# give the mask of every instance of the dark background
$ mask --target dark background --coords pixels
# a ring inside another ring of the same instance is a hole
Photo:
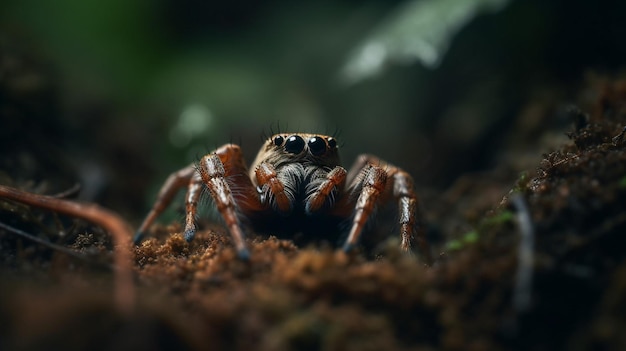
[[[355,48],[405,3],[389,1],[312,1],[295,3],[287,1],[244,2],[168,1],[107,1],[96,5],[76,0],[49,2],[8,0],[0,3],[0,155],[3,178],[15,183],[33,181],[47,184],[40,190],[53,193],[80,182],[82,199],[99,202],[136,221],[143,216],[165,176],[226,142],[241,143],[250,162],[264,135],[274,130],[308,131],[339,134],[346,167],[360,152],[372,153],[403,167],[415,176],[419,189],[436,193],[447,187],[462,174],[498,167],[507,155],[498,151],[505,146],[522,150],[539,145],[549,150],[550,143],[539,140],[548,126],[563,131],[569,123],[560,110],[575,99],[584,77],[591,72],[617,74],[626,58],[626,3],[622,1],[512,1],[499,12],[479,14],[454,36],[440,65],[431,69],[417,63],[391,65],[380,74],[348,85],[339,82],[340,71]],[[199,118],[201,124],[189,130],[179,126],[187,118]],[[512,183],[517,176],[515,168],[508,172]],[[545,113],[524,113],[531,109],[545,109]],[[528,119],[524,116],[545,116],[547,120]]]

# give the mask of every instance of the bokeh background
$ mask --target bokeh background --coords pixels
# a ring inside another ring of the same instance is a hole
[[[527,150],[536,156],[537,144],[549,149],[549,142],[541,141],[546,129],[565,130],[570,121],[560,112],[573,100],[588,73],[618,74],[626,56],[626,1],[511,0],[307,1],[220,2],[193,0],[83,1],[3,0],[0,5],[0,166],[4,183],[34,182],[47,184],[41,191],[55,192],[80,182],[82,199],[110,206],[136,223],[149,206],[161,182],[171,172],[194,161],[217,146],[230,142],[240,143],[251,162],[263,137],[276,130],[320,132],[339,135],[346,167],[360,153],[369,152],[402,166],[415,176],[420,192],[437,194],[463,175],[501,166],[509,154],[499,150]],[[506,172],[514,182],[516,169]]]

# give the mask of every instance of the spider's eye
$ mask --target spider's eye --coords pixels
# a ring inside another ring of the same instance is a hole
[[[284,140],[285,139],[281,136],[275,136],[273,140],[274,145],[279,146],[281,146],[283,144]]]
[[[330,136],[327,140],[328,144],[331,149],[333,149],[337,147],[337,143],[335,139],[331,137]]]
[[[288,137],[285,144],[285,150],[290,153],[297,154],[298,154],[303,151],[303,150],[305,146],[305,142],[302,137],[295,135]]]
[[[308,142],[309,149],[312,155],[319,156],[326,152],[326,143],[323,138],[319,137],[311,137]]]

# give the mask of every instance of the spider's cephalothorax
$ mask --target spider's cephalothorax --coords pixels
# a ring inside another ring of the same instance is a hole
[[[370,155],[361,155],[348,173],[340,164],[336,139],[330,136],[300,133],[284,133],[274,135],[265,142],[248,172],[240,147],[229,143],[202,158],[198,165],[190,165],[172,174],[165,182],[152,209],[140,227],[135,242],[139,241],[147,229],[170,202],[180,188],[187,186],[185,236],[188,241],[193,239],[196,230],[195,219],[198,201],[203,187],[208,189],[218,210],[225,221],[240,257],[246,259],[249,255],[242,229],[242,223],[246,223],[256,229],[274,231],[290,230],[304,232],[334,228],[323,228],[324,225],[337,226],[339,222],[348,220],[350,228],[343,249],[349,252],[358,241],[367,221],[377,205],[390,199],[395,199],[399,207],[399,221],[403,250],[409,251],[415,235],[422,255],[428,264],[431,260],[429,247],[418,222],[418,203],[411,176],[401,169]]]
[[[345,170],[339,166],[339,160],[336,141],[331,137],[302,134],[293,135],[276,135],[269,139],[259,153],[251,167],[250,177],[259,194],[259,199],[262,204],[267,204],[271,209],[284,215],[288,215],[293,212],[304,212],[311,215],[322,207],[332,206],[337,192],[345,179]],[[320,197],[319,192],[323,183],[330,181],[327,196]],[[330,178],[329,172],[334,172]]]

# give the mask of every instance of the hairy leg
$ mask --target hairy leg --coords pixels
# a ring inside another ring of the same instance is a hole
[[[188,186],[185,200],[185,204],[186,214],[185,221],[184,236],[187,242],[190,242],[195,237],[196,229],[196,223],[197,207],[200,196],[202,193],[202,189],[204,185],[200,176],[199,172],[194,172],[193,176],[192,176]]]
[[[167,207],[171,202],[178,191],[182,188],[189,185],[191,179],[196,172],[195,165],[190,165],[170,175],[161,188],[154,204],[152,208],[140,226],[134,238],[133,242],[137,244],[141,241],[147,230]]]
[[[422,219],[419,210],[419,200],[414,190],[412,177],[406,172],[397,168],[393,175],[393,198],[397,199],[399,208],[399,222],[402,241],[401,248],[408,253],[411,249],[412,243],[415,239],[419,250],[427,265],[431,265],[433,262],[430,246],[426,238],[425,228],[422,223]]]
[[[183,187],[187,187],[186,202],[186,213],[184,235],[186,240],[190,241],[194,238],[196,231],[195,222],[198,202],[204,186],[208,189],[220,213],[226,222],[238,253],[242,259],[247,259],[249,254],[244,241],[244,236],[239,223],[238,212],[249,213],[262,210],[258,195],[247,173],[247,169],[241,150],[237,145],[228,144],[219,148],[214,152],[203,157],[198,166],[190,165],[170,175],[162,187],[153,207],[140,227],[135,237],[135,243],[139,242],[146,231],[150,226],[169,204],[178,191]]]
[[[358,197],[354,209],[354,215],[352,221],[352,225],[346,241],[343,247],[344,251],[348,252],[356,245],[367,222],[379,201],[380,197],[384,194],[387,181],[387,174],[384,169],[368,163],[361,171],[361,175],[356,178],[349,188],[349,192],[358,191]]]
[[[401,245],[402,250],[409,252],[415,238],[420,253],[428,265],[432,264],[432,256],[430,247],[426,237],[419,210],[419,201],[414,189],[412,177],[405,171],[374,156],[365,154],[359,157],[348,173],[348,180],[350,184],[349,191],[360,193],[355,205],[356,211],[352,229],[344,249],[349,250],[356,243],[363,225],[357,225],[357,215],[359,215],[358,221],[366,222],[367,218],[363,218],[364,213],[370,215],[377,202],[381,202],[390,197],[396,200],[398,204]],[[367,171],[372,167],[384,171],[388,180],[381,191],[376,179],[381,177],[377,175],[367,175],[372,171]],[[351,242],[352,234],[356,237]],[[358,211],[361,206],[365,210]]]
[[[236,145],[228,144],[223,146],[211,154],[207,155],[202,158],[198,167],[198,172],[202,181],[209,191],[216,206],[228,228],[239,257],[244,260],[249,259],[249,252],[246,246],[244,236],[239,219],[239,211],[247,212],[262,209],[258,196],[248,175],[240,148]],[[195,213],[188,212],[188,220],[193,220]],[[233,192],[233,187],[237,189],[237,197]],[[235,199],[240,199],[239,204]],[[194,210],[193,206],[189,209]]]

